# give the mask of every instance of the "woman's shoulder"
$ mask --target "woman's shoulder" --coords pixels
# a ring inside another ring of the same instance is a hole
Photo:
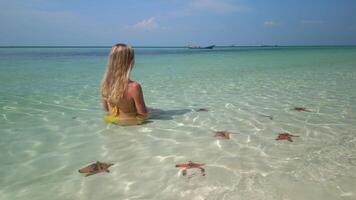
[[[142,93],[142,89],[140,83],[139,83],[135,81],[130,81],[128,84],[128,91],[131,93]]]
[[[131,88],[136,88],[141,87],[140,83],[139,83],[136,81],[129,80],[131,81],[128,83],[128,87]]]

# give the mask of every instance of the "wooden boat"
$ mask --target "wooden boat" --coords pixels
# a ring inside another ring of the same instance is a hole
[[[188,46],[189,49],[212,49],[216,46],[215,45],[212,45],[203,47],[199,46]]]

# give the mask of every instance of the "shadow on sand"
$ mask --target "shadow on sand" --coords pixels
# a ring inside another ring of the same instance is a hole
[[[148,120],[172,120],[174,116],[181,115],[183,115],[189,112],[193,112],[192,111],[191,109],[181,109],[165,110],[153,108],[149,108],[150,116]]]

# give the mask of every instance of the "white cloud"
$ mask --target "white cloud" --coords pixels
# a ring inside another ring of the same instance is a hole
[[[299,22],[303,25],[319,25],[324,23],[324,21],[320,20],[302,20]]]
[[[275,27],[280,25],[280,23],[273,21],[266,21],[263,23],[264,27],[266,27],[270,28]]]
[[[152,18],[145,19],[135,24],[128,28],[131,28],[136,30],[147,31],[151,31],[159,28],[159,26],[155,17],[150,17]]]

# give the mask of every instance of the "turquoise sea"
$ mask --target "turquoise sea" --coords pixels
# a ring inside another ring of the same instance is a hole
[[[109,48],[0,48],[0,200],[26,199],[47,200],[129,199],[240,200],[319,200],[347,200],[356,199],[356,47],[250,47],[216,48],[212,50],[192,50],[181,48],[136,48],[136,61],[131,78],[142,83],[146,105],[153,109],[152,117],[148,123],[140,126],[122,127],[104,123],[99,90],[99,85],[106,65]],[[114,162],[109,172],[86,177],[77,170],[95,161]],[[188,170],[188,177],[184,177],[175,164],[189,162],[205,163],[206,176],[201,176],[196,169]],[[293,138],[293,142],[275,140],[282,131],[300,136]],[[230,140],[214,136],[216,130],[232,132]],[[291,109],[295,107],[306,107],[313,112],[298,112]],[[196,112],[200,108],[206,108],[208,112]],[[272,120],[264,115],[273,116]]]

